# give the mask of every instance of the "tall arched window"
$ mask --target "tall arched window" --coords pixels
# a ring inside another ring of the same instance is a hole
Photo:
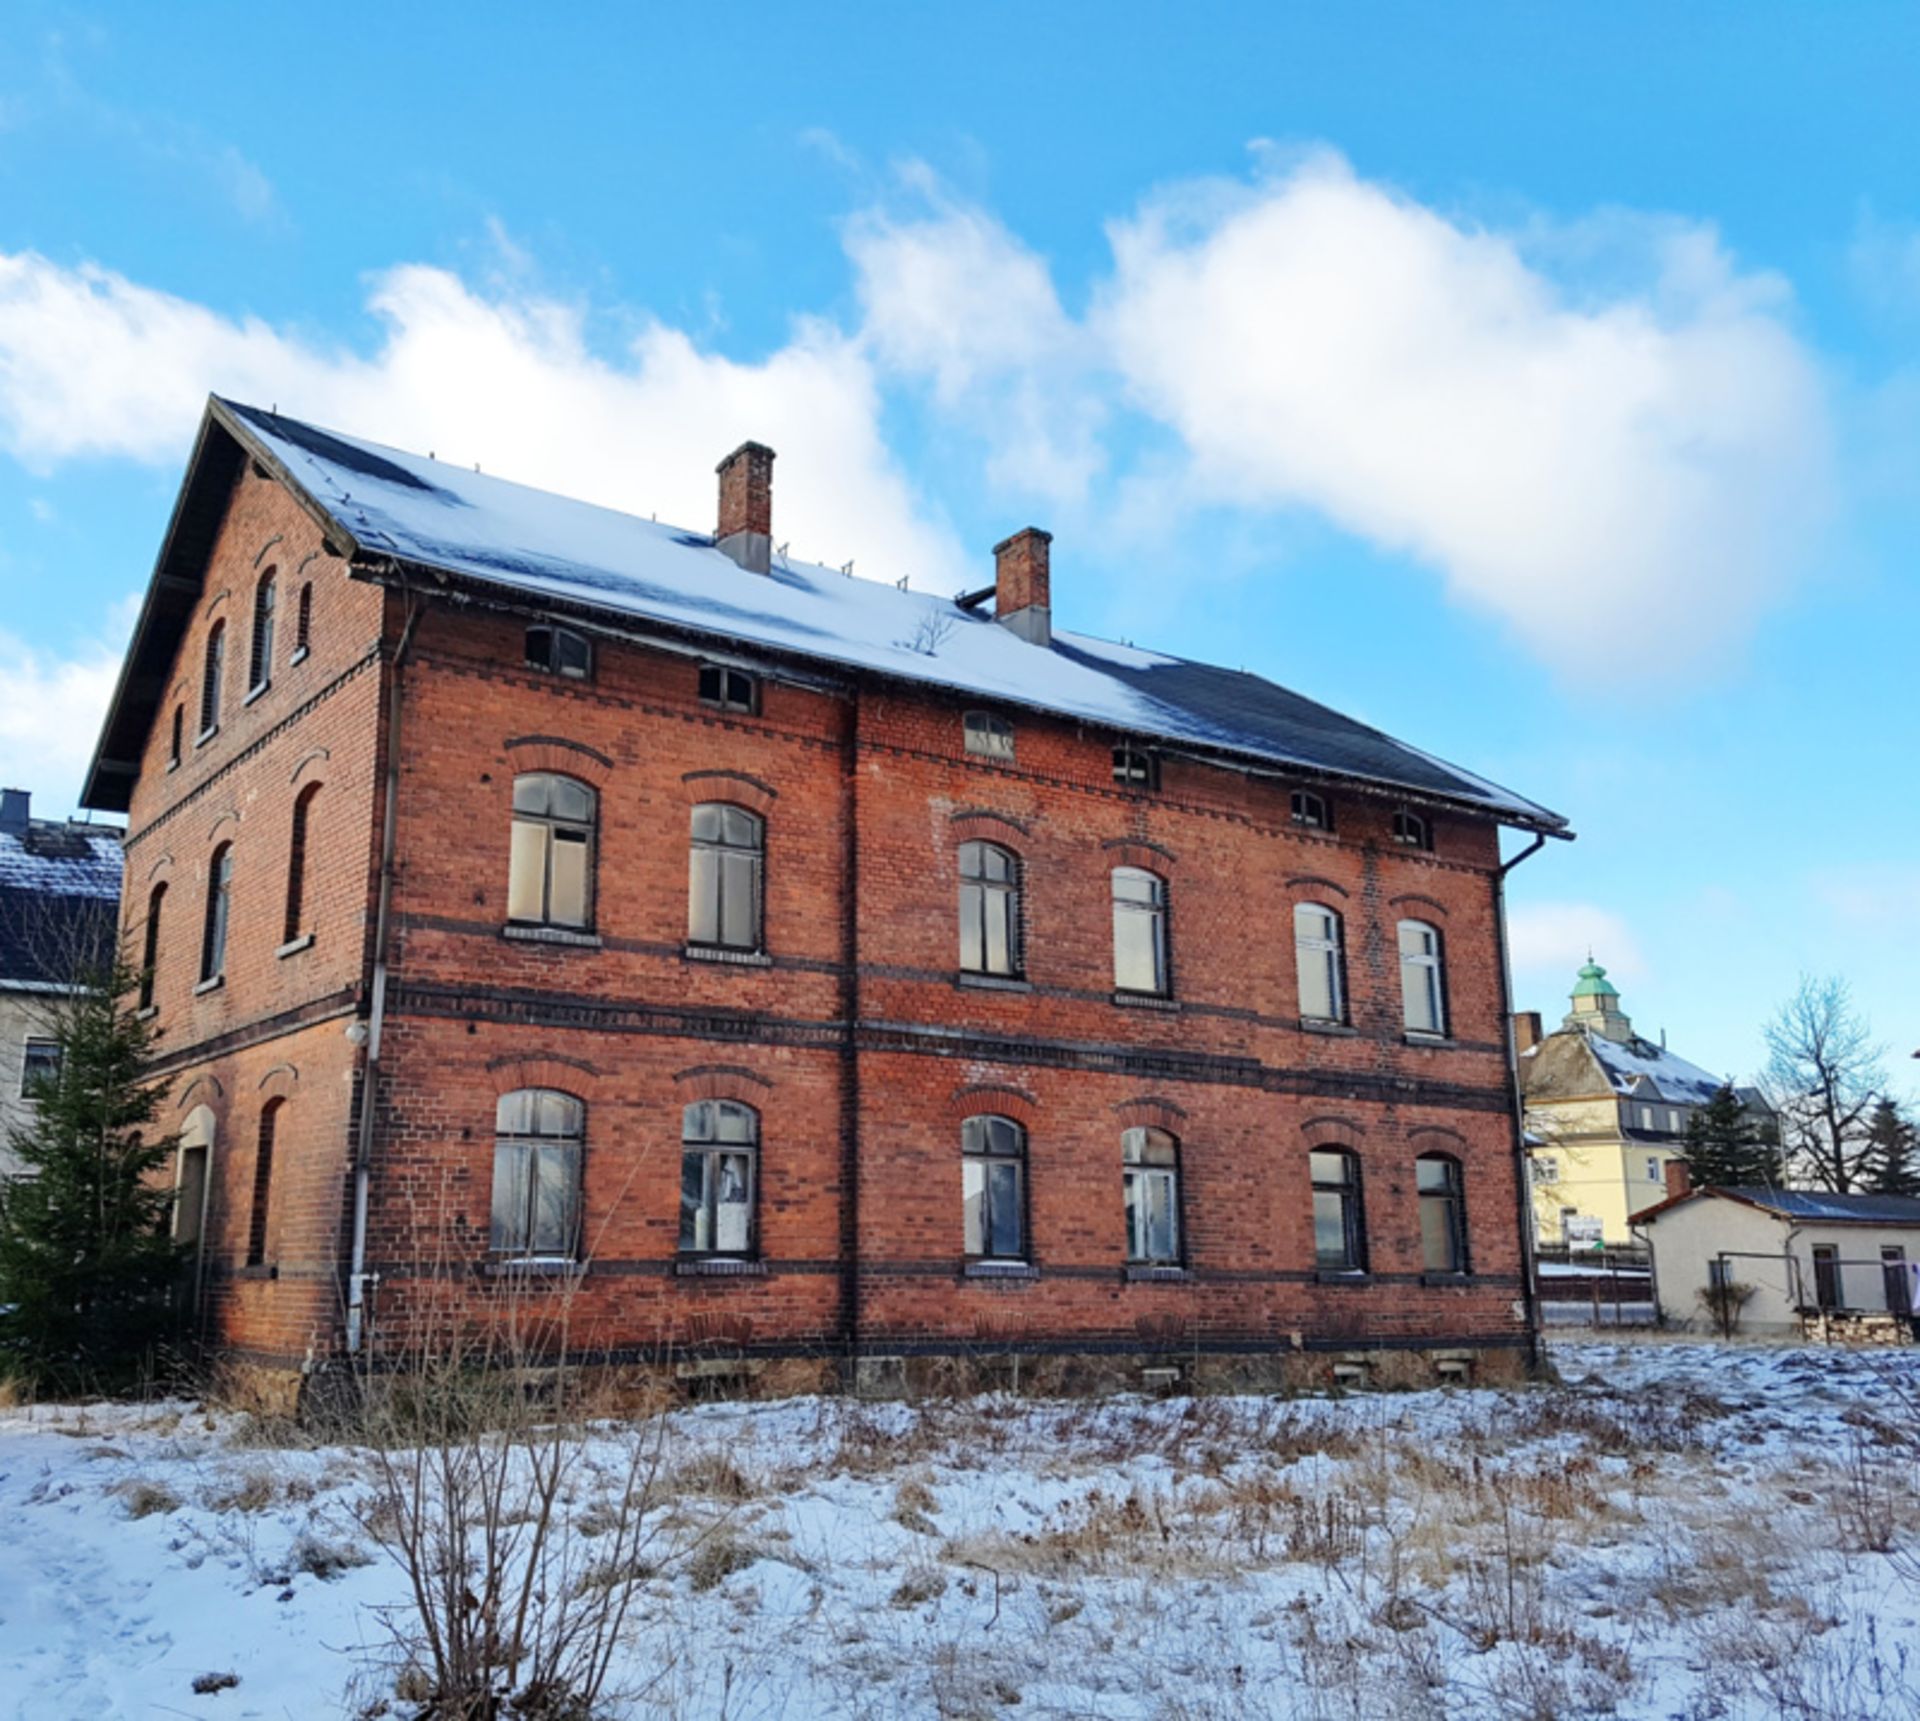
[[[256,692],[267,686],[271,680],[277,596],[276,569],[268,568],[256,585],[252,617],[252,627],[249,666],[249,692]]]
[[[689,874],[688,938],[694,944],[746,951],[760,950],[764,821],[748,810],[724,803],[703,803],[692,809]]]
[[[1170,991],[1167,926],[1167,892],[1165,882],[1153,873],[1132,866],[1113,869],[1112,888],[1114,983],[1117,990],[1164,996]]]
[[[271,1206],[271,1191],[277,1122],[284,1100],[276,1096],[267,1101],[260,1114],[252,1192],[247,1254],[246,1261],[249,1266],[261,1265],[267,1260]]]
[[[212,625],[206,642],[200,703],[200,737],[204,738],[216,730],[220,722],[222,685],[224,669],[225,620],[217,620]]]
[[[571,778],[548,772],[518,776],[514,781],[508,896],[508,920],[522,924],[584,929],[591,925],[596,797],[593,789]]]
[[[294,803],[291,821],[283,941],[291,944],[305,933],[305,887],[307,852],[313,805],[320,790],[320,784],[310,783],[301,790]]]
[[[1416,1166],[1423,1268],[1430,1273],[1463,1273],[1469,1270],[1461,1168],[1458,1160],[1446,1155],[1428,1155],[1418,1158]]]
[[[708,1099],[684,1107],[681,1210],[679,1249],[684,1255],[748,1257],[754,1252],[759,1115],[751,1108],[738,1102]]]
[[[1293,909],[1300,1016],[1306,1021],[1337,1023],[1346,1021],[1341,918],[1334,910],[1318,903],[1300,903]]]
[[[183,747],[184,707],[177,702],[172,711],[169,747],[168,769],[176,768],[182,761]]]
[[[1407,920],[1398,924],[1398,943],[1403,999],[1404,1028],[1410,1033],[1440,1036],[1447,1032],[1443,948],[1439,930],[1426,922]]]
[[[1019,930],[1019,864],[1016,855],[998,845],[981,841],[968,841],[959,847],[960,967],[966,972],[1009,977],[1019,974],[1021,956]]]
[[[223,976],[229,926],[233,863],[231,843],[223,843],[215,849],[209,863],[200,979],[204,983]]]
[[[1169,1133],[1155,1128],[1136,1127],[1123,1132],[1123,1184],[1129,1261],[1159,1265],[1176,1264],[1180,1257],[1180,1217],[1177,1140]]]
[[[289,662],[297,664],[310,654],[311,647],[311,626],[313,585],[310,580],[300,586],[296,604],[294,647]]]
[[[494,1255],[510,1259],[574,1260],[578,1251],[580,1168],[585,1109],[578,1099],[556,1090],[526,1089],[503,1094],[497,1103],[490,1243]]]
[[[162,910],[167,888],[166,881],[155,884],[150,892],[144,932],[137,1007],[144,1010],[152,1007],[154,1003]]]
[[[1340,1149],[1316,1149],[1309,1153],[1316,1269],[1325,1272],[1363,1272],[1366,1266],[1365,1235],[1358,1156]]]
[[[962,1125],[964,1245],[966,1256],[979,1259],[1024,1260],[1026,1251],[1025,1183],[1026,1133],[1019,1123],[1003,1116],[982,1116],[966,1118]]]

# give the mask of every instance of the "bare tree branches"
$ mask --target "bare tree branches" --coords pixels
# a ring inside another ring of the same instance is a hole
[[[1868,1118],[1883,1081],[1882,1048],[1873,1041],[1869,1025],[1854,1007],[1847,983],[1840,978],[1803,976],[1794,995],[1782,1006],[1764,1033],[1770,1056],[1763,1083],[1780,1121],[1783,1144],[1795,1179],[1842,1194],[1864,1186],[1874,1148]]]

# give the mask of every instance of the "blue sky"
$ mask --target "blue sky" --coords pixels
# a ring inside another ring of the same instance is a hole
[[[714,459],[746,435],[778,447],[777,525],[800,553],[941,590],[982,575],[995,540],[1029,521],[1052,528],[1061,623],[1259,670],[1566,811],[1581,837],[1526,863],[1513,880],[1520,1001],[1555,1013],[1590,940],[1641,1027],[1716,1070],[1752,1071],[1762,1022],[1805,970],[1846,974],[1909,1087],[1920,1033],[1920,799],[1914,792],[1920,575],[1920,168],[1910,96],[1920,17],[1910,6],[1406,6],[1094,7],[565,8],[391,7],[71,6],[16,0],[0,23],[0,775],[68,805],[207,389],[696,526],[708,521]]]

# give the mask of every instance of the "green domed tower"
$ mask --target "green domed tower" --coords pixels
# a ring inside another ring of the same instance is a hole
[[[1618,1042],[1632,1039],[1631,1021],[1620,1008],[1618,989],[1606,978],[1606,969],[1590,958],[1581,968],[1571,995],[1571,1010],[1562,1021],[1565,1028],[1581,1028]]]

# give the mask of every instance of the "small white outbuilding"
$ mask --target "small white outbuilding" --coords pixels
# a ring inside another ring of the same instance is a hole
[[[1816,1316],[1888,1316],[1909,1321],[1920,1306],[1920,1198],[1739,1187],[1683,1189],[1632,1216],[1631,1227],[1651,1251],[1655,1293],[1664,1324],[1703,1330],[1718,1328],[1721,1308],[1735,1304],[1734,1331],[1757,1334],[1793,1332]]]

